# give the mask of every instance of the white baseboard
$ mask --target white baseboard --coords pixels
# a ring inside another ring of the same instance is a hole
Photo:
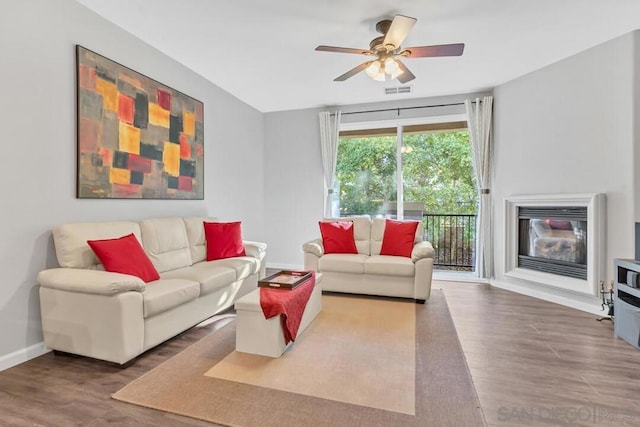
[[[553,293],[545,292],[541,290],[531,288],[527,286],[491,279],[490,284],[495,287],[511,291],[536,298],[555,303],[583,311],[601,316],[606,316],[606,311],[603,311],[599,303],[579,300],[580,296],[571,297]]]
[[[31,346],[21,349],[6,355],[0,356],[0,371],[2,371],[47,353],[51,351],[51,350],[45,347],[44,342],[40,342]]]
[[[475,273],[471,272],[460,272],[441,270],[433,270],[433,280],[443,281],[462,282],[469,283],[490,284],[489,279],[479,278],[475,276]]]
[[[266,266],[267,268],[272,269],[294,270],[303,270],[305,266],[301,265],[293,264],[272,263],[267,263]]]

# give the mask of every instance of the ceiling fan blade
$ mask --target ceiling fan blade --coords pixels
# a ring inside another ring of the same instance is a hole
[[[396,15],[393,20],[385,36],[383,44],[385,45],[390,44],[397,48],[401,46],[406,37],[415,24],[417,20],[416,18],[409,17],[401,15]]]
[[[398,81],[403,84],[415,79],[415,75],[400,61],[396,59],[396,63],[397,62],[399,67],[403,72],[397,78]]]
[[[334,79],[334,81],[344,81],[349,78],[357,74],[367,68],[373,61],[368,61],[357,66],[340,76]]]
[[[320,45],[315,48],[316,51],[334,52],[343,53],[361,54],[366,55],[372,54],[372,52],[368,50],[362,49],[349,48],[339,47],[328,46]]]
[[[409,58],[428,57],[459,56],[463,54],[465,43],[457,43],[455,44],[411,47],[403,49],[401,54]],[[408,51],[408,54],[404,53]]]

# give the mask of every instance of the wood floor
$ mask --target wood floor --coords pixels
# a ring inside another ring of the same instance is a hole
[[[544,301],[483,285],[434,282],[434,288],[441,287],[444,291],[474,383],[486,421],[489,426],[508,426],[523,425],[542,426],[559,425],[582,426],[640,426],[640,351],[614,336],[612,323],[608,321],[598,322],[597,316]]]
[[[595,321],[596,316],[536,299],[483,285],[434,281],[433,287],[443,289],[464,351],[486,421],[488,426],[640,426],[640,352],[614,337],[612,323]],[[128,383],[228,322],[228,316],[221,317],[186,332],[140,357],[132,366],[122,369],[98,361],[80,357],[61,356],[50,353],[0,373],[0,426],[211,426],[205,422],[126,404],[111,399],[110,395]]]

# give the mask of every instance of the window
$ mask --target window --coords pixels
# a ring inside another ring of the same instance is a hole
[[[397,200],[397,189],[396,170],[397,139],[393,128],[393,134],[361,135],[339,138],[336,172],[338,187],[339,211],[341,216],[368,214],[374,216],[383,212],[384,203]]]
[[[425,203],[425,212],[454,214],[471,213],[476,213],[477,193],[473,171],[470,143],[466,123],[457,123],[458,129],[437,129],[426,131],[419,126],[415,127],[407,126],[403,132],[402,158],[403,180],[403,197],[405,201],[420,201]]]

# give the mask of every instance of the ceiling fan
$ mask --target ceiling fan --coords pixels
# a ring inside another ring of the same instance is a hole
[[[392,79],[397,78],[402,84],[414,80],[415,76],[397,57],[411,58],[430,57],[459,56],[463,54],[464,43],[401,48],[402,43],[416,22],[416,18],[396,14],[393,20],[382,20],[376,24],[376,30],[384,35],[375,38],[371,41],[369,50],[361,49],[327,46],[321,45],[316,47],[315,51],[320,51],[369,55],[375,56],[377,58],[363,63],[334,79],[334,81],[344,81],[364,70],[373,79],[379,81],[385,81],[388,75]]]

